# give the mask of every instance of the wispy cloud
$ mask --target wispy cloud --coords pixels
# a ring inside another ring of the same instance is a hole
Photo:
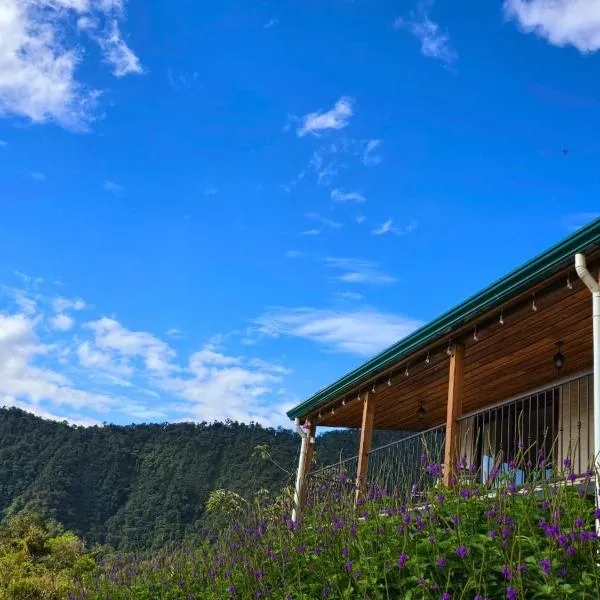
[[[256,320],[255,324],[259,334],[274,337],[288,336],[302,338],[318,344],[331,351],[343,352],[363,356],[369,356],[379,351],[405,337],[422,324],[417,320],[402,316],[379,312],[373,309],[344,310],[319,309],[308,307],[287,309],[283,308],[274,309],[264,314]]]
[[[168,336],[174,339],[181,339],[183,336],[182,332],[177,328],[171,328],[166,332]]]
[[[313,228],[314,229],[303,230],[297,235],[302,236],[315,236],[320,234],[321,230]]]
[[[452,65],[456,60],[458,55],[451,43],[449,33],[443,32],[438,24],[430,19],[429,15],[433,5],[433,0],[421,0],[418,5],[416,10],[411,11],[407,17],[400,17],[394,22],[394,27],[408,30],[418,39],[421,45],[421,52],[424,56],[434,58],[441,60],[448,65]]]
[[[324,217],[318,213],[314,212],[309,212],[304,215],[308,219],[313,220],[321,224],[323,228],[335,229],[339,229],[343,227],[343,224],[337,221]]]
[[[46,181],[47,178],[45,174],[41,172],[37,171],[28,171],[28,175],[31,179],[35,181],[40,182]]]
[[[350,301],[359,301],[363,299],[364,297],[362,294],[354,292],[350,292],[346,291],[344,292],[340,292],[336,293],[337,297],[343,300]]]
[[[357,224],[361,224],[368,218],[364,215],[357,215],[355,219]]]
[[[344,128],[348,125],[350,118],[353,114],[354,99],[343,95],[336,103],[333,109],[326,112],[319,111],[310,113],[301,119],[302,123],[297,130],[297,135],[301,137],[308,134],[319,135],[320,132],[331,129],[336,130]]]
[[[272,18],[264,25],[264,29],[269,29],[273,27],[278,24],[278,19],[276,18]]]
[[[300,258],[304,256],[305,255],[303,252],[295,250],[290,250],[285,253],[285,258],[291,259]]]
[[[600,6],[596,0],[506,0],[503,5],[506,17],[515,20],[525,32],[532,33],[544,39],[554,46],[563,47],[569,45],[574,47],[582,53],[597,52],[600,48]]]
[[[393,220],[389,219],[379,226],[370,232],[374,235],[384,235],[390,233],[398,236],[402,236],[407,235],[411,233],[417,229],[417,225],[416,221],[412,221],[404,227],[400,228],[393,226]]]
[[[69,35],[76,21],[80,31],[96,42],[117,77],[142,71],[138,58],[126,44],[118,27],[125,14],[125,0],[39,0],[35,2],[19,0],[2,0],[3,17],[0,21],[0,67],[3,83],[0,87],[0,114],[22,117],[36,123],[53,121],[67,128],[84,129],[94,120],[100,92],[89,88],[75,77],[84,53],[75,36]]]
[[[336,188],[331,191],[331,199],[335,202],[347,202],[362,203],[366,201],[366,198],[361,193],[357,192],[344,192],[341,190]]]
[[[390,275],[382,271],[378,263],[368,260],[352,258],[339,258],[329,257],[324,259],[325,265],[340,272],[337,278],[341,281],[348,283],[378,285],[394,283],[396,279]]]
[[[0,139],[0,148],[6,147],[9,144],[5,141]]]
[[[67,315],[63,314],[57,314],[49,319],[49,322],[52,329],[63,332],[71,330],[74,326],[75,322],[73,318]]]
[[[210,186],[204,189],[204,195],[207,197],[211,197],[216,195],[218,191],[214,186]]]
[[[376,153],[377,149],[380,148],[383,143],[382,140],[375,139],[364,142],[364,150],[362,156],[362,161],[365,166],[375,166],[381,163],[383,159],[380,155]]]
[[[192,88],[196,83],[199,77],[199,73],[195,71],[191,72],[181,71],[177,71],[170,67],[167,70],[167,79],[170,86],[177,91],[183,91]]]
[[[107,191],[111,193],[116,196],[122,196],[125,190],[124,186],[121,185],[111,180],[105,180],[103,184],[103,188]]]
[[[86,304],[83,299],[79,298],[71,299],[63,297],[57,297],[52,300],[52,307],[54,311],[58,313],[63,312],[70,310],[80,311],[86,308]]]
[[[562,219],[563,225],[568,231],[575,231],[588,224],[592,221],[600,217],[600,212],[578,212],[576,213],[572,213],[567,215]]]

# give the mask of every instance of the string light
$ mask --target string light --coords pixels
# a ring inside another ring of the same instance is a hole
[[[477,334],[477,326],[474,327],[473,339],[475,342],[479,341],[479,338]]]
[[[322,414],[320,411],[318,414],[318,419],[320,420],[322,418]]]
[[[573,288],[573,285],[570,278],[570,272],[567,276],[566,287],[570,290],[574,289]]]
[[[532,311],[537,312],[538,309],[535,298],[535,295],[533,295],[532,304]]]
[[[430,354],[428,351],[428,353],[425,360],[426,364],[429,365],[430,363]]]
[[[501,311],[499,319],[499,323],[500,325],[504,325],[504,322],[503,311]]]
[[[449,356],[451,356],[452,352],[451,343],[450,341],[446,350],[446,354]]]
[[[346,404],[346,399],[345,397],[342,401],[342,406],[345,406]]]
[[[376,386],[374,382],[371,390],[371,391],[374,395],[376,392]]]
[[[360,392],[358,392],[356,400],[359,401],[360,401]]]
[[[409,365],[407,364],[405,371],[405,376],[408,377],[409,375]]]
[[[332,407],[331,412],[332,415],[336,414],[335,413],[335,407]]]
[[[390,374],[388,381],[387,382],[387,386],[390,387],[391,387],[392,383],[392,378]]]

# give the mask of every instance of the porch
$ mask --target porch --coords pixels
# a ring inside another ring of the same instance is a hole
[[[325,480],[355,492],[357,499],[370,483],[389,490],[417,486],[421,463],[438,464],[446,486],[463,466],[483,484],[492,485],[495,478],[519,462],[516,485],[533,476],[553,477],[565,465],[577,477],[595,463],[594,370],[592,295],[574,267],[575,254],[585,253],[587,268],[597,282],[600,263],[600,218],[564,240],[318,393],[288,413],[306,428],[297,483],[298,508],[314,486]],[[360,428],[360,443],[356,455],[319,469],[312,468],[313,449],[318,448],[317,427]],[[403,439],[379,448],[370,447],[374,429],[403,431]]]

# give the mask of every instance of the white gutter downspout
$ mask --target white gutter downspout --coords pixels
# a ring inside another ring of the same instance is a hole
[[[301,437],[301,446],[294,495],[294,508],[292,514],[292,521],[296,522],[301,511],[301,505],[304,480],[305,466],[309,440],[310,435],[301,428],[299,418],[295,418],[295,427],[297,432]]]
[[[600,285],[589,272],[586,265],[586,259],[584,254],[576,254],[575,259],[575,268],[578,276],[585,284],[592,294],[593,306],[593,374],[594,381],[593,384],[594,406],[594,463],[595,475],[596,509],[600,508],[600,396]],[[600,536],[600,519],[596,519],[596,531]]]

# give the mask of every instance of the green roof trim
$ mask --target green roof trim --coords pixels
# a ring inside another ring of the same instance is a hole
[[[423,347],[447,335],[473,317],[505,302],[566,265],[572,259],[574,254],[588,249],[591,245],[600,243],[600,218],[598,218],[528,262],[464,301],[460,304],[417,330],[330,385],[322,389],[286,413],[292,419],[303,417],[341,395],[360,382],[378,374]]]

